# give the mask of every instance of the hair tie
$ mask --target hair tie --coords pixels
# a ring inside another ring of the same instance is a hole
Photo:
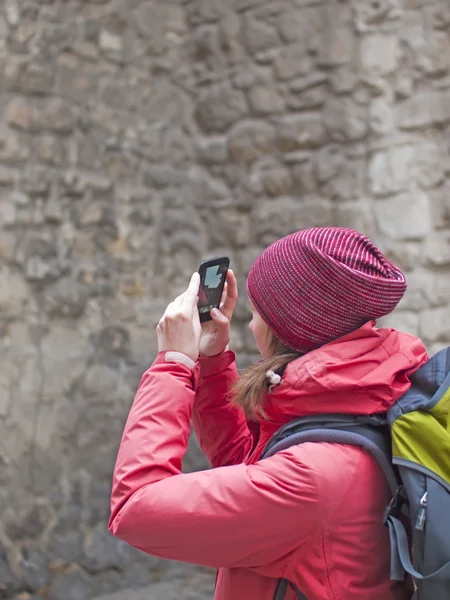
[[[266,377],[269,383],[269,387],[268,392],[271,393],[274,387],[275,387],[281,383],[281,376],[273,371],[274,370],[268,370],[266,373]]]

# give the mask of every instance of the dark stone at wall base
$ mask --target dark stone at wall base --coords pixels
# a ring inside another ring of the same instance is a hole
[[[92,598],[93,588],[91,580],[82,570],[77,567],[74,567],[58,575],[54,580],[50,588],[48,596],[50,600],[89,600]]]

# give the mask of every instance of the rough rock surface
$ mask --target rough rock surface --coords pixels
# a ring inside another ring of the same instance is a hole
[[[250,264],[265,245],[296,228],[326,224],[349,225],[365,231],[408,273],[409,290],[398,311],[385,322],[424,337],[432,352],[450,341],[448,298],[450,291],[450,10],[449,0],[348,0],[32,0],[2,0],[0,10],[0,597],[84,600],[132,586],[166,585],[180,569],[188,576],[192,569],[145,557],[111,538],[105,530],[111,472],[123,425],[139,377],[155,356],[154,328],[168,300],[183,287],[188,275],[204,257],[229,254],[242,285]],[[243,297],[235,318],[233,346],[245,366],[256,352],[244,324],[248,317]],[[186,469],[201,468],[205,464],[194,443],[186,460]]]

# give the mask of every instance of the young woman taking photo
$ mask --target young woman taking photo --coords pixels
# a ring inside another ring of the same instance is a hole
[[[290,583],[282,596],[287,600],[407,600],[412,596],[407,582],[391,583],[389,536],[382,517],[391,495],[383,473],[372,456],[353,445],[303,442],[261,460],[268,439],[283,425],[301,416],[336,413],[359,415],[384,413],[410,388],[409,376],[428,359],[421,340],[389,328],[376,328],[376,320],[392,311],[406,292],[405,276],[363,235],[353,230],[329,227],[298,231],[272,244],[257,259],[248,275],[247,290],[252,312],[250,326],[262,359],[239,377],[233,352],[229,350],[230,324],[238,295],[235,277],[229,270],[222,308],[212,311],[213,322],[201,326],[197,306],[200,278],[195,272],[186,291],[169,304],[157,328],[159,355],[142,378],[126,424],[114,472],[111,506],[110,532],[146,553],[165,558],[219,568],[214,600],[270,600],[280,596],[279,582],[282,577]],[[213,469],[186,474],[180,470],[188,442],[191,422]]]

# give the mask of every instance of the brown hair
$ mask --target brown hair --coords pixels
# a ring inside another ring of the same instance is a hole
[[[269,357],[249,367],[240,377],[232,389],[231,394],[231,399],[232,403],[242,408],[249,419],[255,419],[258,414],[264,418],[266,417],[263,405],[265,394],[269,387],[270,383],[267,377],[267,371],[271,370],[281,376],[289,363],[294,360],[300,357],[300,353],[293,350],[285,345],[269,330],[268,334],[270,337],[268,348],[270,352]]]

